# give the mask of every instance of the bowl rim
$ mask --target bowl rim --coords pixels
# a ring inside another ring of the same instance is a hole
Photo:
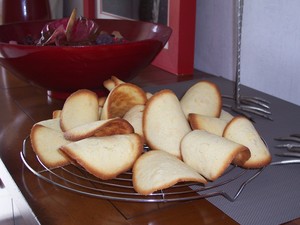
[[[48,45],[44,46],[34,45],[28,45],[20,43],[10,43],[2,41],[0,41],[0,45],[4,46],[8,46],[15,45],[22,48],[26,49],[27,48],[31,49],[32,48],[36,49],[41,48],[45,49],[50,48],[58,48],[60,49],[65,48],[70,49],[91,48],[95,48],[112,47],[113,49],[113,46],[117,47],[127,45],[135,45],[138,43],[143,42],[141,43],[147,42],[158,41],[165,45],[168,41],[173,31],[172,28],[166,25],[145,21],[130,20],[124,19],[116,19],[99,18],[95,18],[90,20],[98,21],[102,20],[111,21],[120,21],[132,23],[140,23],[158,26],[163,28],[167,31],[169,31],[163,36],[167,36],[165,43],[164,43],[158,39],[147,38],[147,39],[140,40],[134,41],[130,41],[123,43],[117,43],[105,45],[72,45],[64,46]],[[16,25],[40,23],[44,23],[46,24],[53,21],[58,20],[56,19],[52,19],[48,20],[40,20],[24,21],[16,22],[5,24],[1,24],[0,27]]]
[[[104,45],[83,45],[71,46],[73,45],[67,46],[63,46],[49,45],[43,46],[35,45],[31,45],[19,44],[3,42],[0,41],[0,46],[11,46],[15,45],[15,47],[25,49],[90,49],[95,48],[93,49],[108,48],[119,48],[120,46],[137,45],[142,44],[146,42],[162,42],[157,39],[145,39],[143,40],[135,41],[124,43],[120,43]]]

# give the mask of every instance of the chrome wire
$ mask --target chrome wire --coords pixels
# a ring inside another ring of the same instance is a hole
[[[156,192],[148,196],[141,195],[135,192],[132,185],[132,174],[130,171],[123,174],[118,178],[108,181],[104,181],[91,175],[82,168],[75,165],[71,165],[52,169],[47,168],[34,153],[30,145],[29,136],[23,142],[23,147],[20,156],[25,166],[34,174],[41,179],[58,187],[80,194],[103,199],[136,202],[169,202],[193,200],[203,198],[208,198],[214,196],[222,196],[230,201],[234,201],[241,193],[245,186],[262,171],[258,170],[253,177],[248,178],[242,183],[234,197],[231,197],[223,191],[215,190],[221,188],[227,184],[238,179],[243,179],[243,175],[249,171],[235,166],[230,166],[220,179],[214,182],[209,182],[209,184],[204,186],[204,185],[196,183],[181,183],[164,190]],[[184,188],[184,190],[180,190],[180,188]],[[32,159],[36,160],[33,163]]]
[[[270,107],[270,103],[267,101],[259,97],[241,96],[241,62],[242,40],[243,17],[244,11],[244,0],[237,0],[237,49],[236,64],[235,85],[234,96],[233,98],[235,102],[235,106],[231,107],[233,111],[243,115],[248,113],[257,115],[266,119],[273,120],[271,116]]]
[[[235,98],[237,106],[239,107],[241,103],[240,102],[241,97],[240,94],[241,67],[241,46],[242,34],[242,30],[243,14],[244,0],[238,0],[237,19],[237,50],[236,73],[235,92]]]

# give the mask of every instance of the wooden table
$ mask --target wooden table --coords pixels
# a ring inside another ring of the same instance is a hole
[[[4,69],[0,67],[0,101],[1,105],[0,116],[1,133],[0,136],[0,155],[5,167],[0,164],[0,177],[11,194],[24,217],[25,224],[61,225],[62,224],[74,225],[91,224],[103,224],[107,225],[120,224],[130,224],[134,225],[149,224],[169,225],[184,224],[237,224],[237,223],[205,199],[182,202],[160,203],[140,203],[106,200],[80,195],[57,187],[41,180],[27,169],[23,164],[20,157],[20,152],[23,140],[29,133],[31,128],[34,123],[42,120],[51,118],[53,110],[61,109],[63,104],[63,100],[51,99],[48,98],[45,90],[31,85],[22,81],[10,74]],[[151,66],[130,82],[137,84],[142,87],[173,83],[196,78],[212,76],[207,74],[197,71],[191,76],[180,77],[170,74],[155,67]],[[300,224],[300,219],[289,223],[290,224]]]

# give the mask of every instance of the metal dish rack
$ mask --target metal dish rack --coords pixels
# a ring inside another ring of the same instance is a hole
[[[185,201],[211,197],[216,196],[222,196],[232,202],[236,200],[247,184],[261,173],[264,168],[257,170],[248,170],[234,166],[230,166],[222,176],[215,181],[204,185],[197,183],[179,183],[169,188],[159,191],[147,196],[141,195],[135,192],[132,185],[132,174],[130,171],[122,174],[116,178],[111,180],[101,180],[90,174],[81,167],[76,165],[71,164],[66,166],[52,169],[47,168],[39,159],[32,150],[29,138],[28,136],[23,142],[23,147],[20,153],[21,158],[25,166],[34,174],[41,179],[59,187],[76,193],[103,199],[136,202],[156,202],[154,203],[164,202]],[[232,196],[219,189],[229,183],[243,178],[249,172],[252,174],[239,183],[239,187],[236,193]]]

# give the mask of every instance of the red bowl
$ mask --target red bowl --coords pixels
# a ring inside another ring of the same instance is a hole
[[[2,25],[0,27],[0,64],[18,77],[48,90],[49,95],[58,97],[62,96],[66,96],[70,93],[83,88],[94,90],[103,90],[103,81],[114,75],[122,80],[127,81],[133,77],[142,69],[151,63],[156,56],[162,49],[168,40],[171,34],[171,28],[162,25],[138,21],[122,20],[94,19],[101,29],[108,32],[119,31],[128,42],[119,44],[90,46],[38,46],[15,44],[7,43],[12,40],[22,43],[25,36],[30,35],[38,40],[40,33],[45,24],[50,21],[41,21],[25,22]]]

